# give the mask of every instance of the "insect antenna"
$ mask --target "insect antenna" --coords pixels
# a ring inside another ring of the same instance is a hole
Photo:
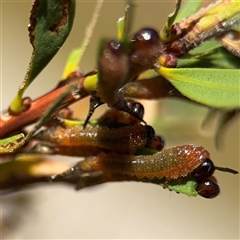
[[[215,170],[220,170],[218,171],[226,172],[234,174],[238,174],[238,171],[234,170],[230,168],[225,167],[221,167],[215,166]]]

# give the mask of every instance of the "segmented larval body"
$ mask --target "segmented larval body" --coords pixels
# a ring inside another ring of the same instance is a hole
[[[210,157],[209,152],[202,147],[197,147],[193,145],[183,145],[164,150],[158,153],[151,155],[127,156],[123,156],[112,154],[101,154],[98,160],[96,157],[94,165],[101,169],[97,170],[107,170],[126,175],[136,177],[140,179],[145,177],[149,179],[158,178],[158,179],[165,178],[168,180],[177,179],[181,177],[185,177],[192,173],[204,160]]]
[[[124,126],[116,128],[101,126],[95,126],[93,127],[89,126],[85,128],[81,126],[67,127],[57,126],[53,126],[38,134],[37,137],[38,139],[53,143],[60,146],[77,146],[81,147],[86,146],[93,146],[105,149],[119,153],[134,153],[138,149],[143,147],[150,141],[155,137],[155,133],[152,127],[147,125],[135,124],[136,125]]]

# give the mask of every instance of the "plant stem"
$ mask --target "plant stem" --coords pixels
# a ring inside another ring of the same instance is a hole
[[[0,138],[8,136],[12,133],[20,130],[24,127],[37,121],[50,107],[59,96],[68,88],[68,83],[62,86],[58,86],[53,90],[33,101],[31,105],[27,110],[22,112],[18,115],[10,115],[8,111],[0,116]],[[77,98],[72,95],[74,94],[70,94],[67,98],[62,104],[59,109],[61,109],[88,96],[90,94],[82,88],[81,91],[81,95]],[[78,79],[73,79],[73,81],[76,81],[76,86],[81,85],[85,78],[86,77],[82,77]]]

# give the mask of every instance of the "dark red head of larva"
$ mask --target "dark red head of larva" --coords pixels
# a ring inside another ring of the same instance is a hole
[[[206,159],[193,171],[191,175],[198,179],[205,179],[213,175],[214,171],[215,171],[215,167],[214,164],[211,159],[208,158]]]
[[[197,182],[197,185],[196,190],[200,196],[204,197],[205,198],[213,198],[217,196],[219,194],[220,190],[218,185],[212,176],[215,170],[215,167],[212,161],[208,158],[206,158],[192,173],[191,175],[196,178]]]
[[[157,31],[151,28],[142,28],[141,30],[134,34],[131,40],[137,48],[145,47],[149,47],[153,45],[158,45],[160,43],[160,39],[159,35]]]
[[[127,104],[129,108],[130,108],[132,112],[137,114],[140,118],[143,118],[144,114],[144,108],[142,104],[138,102],[135,102],[131,100],[127,100]]]
[[[199,180],[197,183],[196,191],[197,191],[199,195],[205,198],[213,198],[217,196],[219,194],[220,190],[218,185],[214,180],[210,179],[202,179],[204,180]]]
[[[145,130],[147,139],[147,143],[151,142],[154,138],[155,137],[155,133],[154,129],[150,126],[149,125],[145,125]]]

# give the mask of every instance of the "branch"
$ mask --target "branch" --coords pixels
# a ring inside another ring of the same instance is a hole
[[[22,128],[35,122],[41,117],[61,95],[68,87],[69,80],[64,85],[59,85],[53,90],[33,101],[28,109],[24,111],[17,115],[11,115],[8,111],[1,116],[0,121],[0,138],[8,136],[12,133],[22,129]],[[71,104],[83,99],[90,94],[81,87],[81,95],[77,98],[72,94],[70,94],[60,107],[59,109],[69,106]],[[76,86],[81,86],[86,76],[75,79],[71,79],[70,81],[74,83],[75,82]]]

